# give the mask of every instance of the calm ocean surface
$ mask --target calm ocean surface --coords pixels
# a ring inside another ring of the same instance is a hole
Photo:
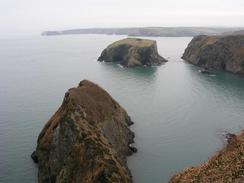
[[[37,183],[37,167],[32,161],[30,156],[36,145],[37,136],[46,122],[59,107],[63,99],[64,93],[70,88],[78,85],[79,81],[86,79],[96,82],[110,93],[127,111],[135,123],[132,128],[136,135],[136,142],[139,152],[128,158],[128,165],[132,172],[135,183],[159,183],[166,182],[176,172],[185,167],[195,165],[204,161],[212,154],[219,150],[223,144],[223,138],[221,134],[226,131],[231,132],[239,132],[244,126],[244,78],[220,71],[216,76],[203,75],[197,71],[200,69],[181,60],[181,56],[191,38],[152,38],[157,40],[159,53],[170,61],[160,67],[146,68],[123,68],[115,64],[100,63],[95,61],[103,49],[110,43],[125,36],[89,35],[75,35],[73,36],[56,36],[50,37],[28,36],[0,39],[0,183]]]

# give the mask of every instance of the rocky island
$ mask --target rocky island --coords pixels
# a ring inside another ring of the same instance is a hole
[[[218,36],[207,36],[203,35],[199,36],[193,38],[193,39],[189,44],[184,53],[182,58],[192,64],[197,65],[201,67],[212,69],[219,69],[231,72],[237,74],[244,75],[244,35],[240,35]]]
[[[115,42],[111,44],[104,50],[103,51],[98,59],[98,61],[111,62],[117,62],[124,66],[128,67],[137,66],[157,66],[167,62],[167,60],[160,56],[158,53],[156,41],[152,40],[144,39],[128,38],[126,39],[120,40]]]
[[[39,170],[38,175],[38,182],[41,183],[109,183],[115,182],[120,183],[132,183],[132,176],[126,164],[126,157],[136,151],[136,148],[130,145],[134,142],[134,134],[129,128],[133,123],[127,113],[107,92],[97,85],[87,80],[83,80],[77,88],[72,88],[66,93],[62,104],[58,110],[45,125],[38,138],[36,150],[32,154],[32,158],[38,165]]]
[[[231,134],[227,134],[227,145],[215,155],[209,159],[206,163],[196,167],[191,167],[186,169],[181,172],[177,173],[170,181],[170,183],[244,183],[244,131],[239,135]]]

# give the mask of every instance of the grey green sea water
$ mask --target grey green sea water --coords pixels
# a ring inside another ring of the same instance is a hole
[[[0,183],[17,183],[21,182],[30,183],[37,182],[37,166],[30,160],[30,155],[35,147],[38,134],[46,122],[61,104],[64,94],[68,89],[78,84],[80,80],[88,79],[97,83],[109,92],[128,112],[135,124],[132,128],[136,135],[136,145],[138,149],[138,153],[128,158],[128,165],[132,172],[135,183],[159,183],[166,182],[176,172],[185,167],[195,165],[204,161],[224,145],[222,134],[226,131],[235,133],[244,128],[244,79],[229,73],[219,72],[214,75],[204,75],[198,72],[199,68],[185,62],[180,58],[184,50],[191,39],[190,37],[180,38],[151,38],[157,40],[159,53],[170,61],[160,67],[124,68],[116,64],[96,62],[97,58],[103,49],[112,42],[125,37],[124,36],[90,35],[56,36],[49,37],[41,36],[30,36],[26,35],[13,38],[5,38],[0,40]]]

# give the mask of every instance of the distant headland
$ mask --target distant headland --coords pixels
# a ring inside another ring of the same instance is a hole
[[[52,31],[45,31],[40,35],[47,36],[61,35],[80,34],[97,34],[116,35],[139,36],[152,37],[191,37],[199,35],[216,35],[220,34],[231,33],[237,31],[244,30],[244,27],[139,27],[135,28],[131,27],[133,28],[95,28],[73,29],[68,30]]]

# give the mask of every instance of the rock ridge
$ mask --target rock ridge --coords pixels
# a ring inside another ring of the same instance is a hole
[[[74,183],[78,182],[93,183],[123,182],[128,183],[132,183],[132,176],[126,164],[126,156],[131,155],[136,149],[131,145],[134,141],[134,134],[129,128],[133,123],[125,110],[103,89],[97,85],[87,80],[83,80],[77,88],[72,88],[66,93],[62,104],[58,110],[47,123],[39,135],[36,149],[32,155],[33,160],[38,163],[38,183]]]

